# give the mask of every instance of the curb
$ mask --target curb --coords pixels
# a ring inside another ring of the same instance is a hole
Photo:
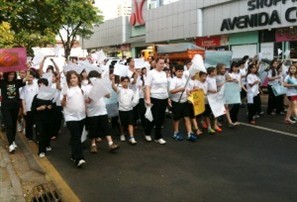
[[[19,140],[21,140],[19,146],[22,150],[23,151],[30,168],[35,171],[41,174],[46,175],[46,173],[45,171],[36,158],[33,152],[30,147],[28,142],[27,142],[25,137],[22,133],[18,133]],[[32,144],[35,144],[35,142],[32,142]]]

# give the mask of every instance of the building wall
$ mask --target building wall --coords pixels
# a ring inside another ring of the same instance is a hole
[[[284,1],[287,3],[283,4],[280,0],[276,6],[261,8],[253,10],[248,10],[248,0],[242,0],[240,1],[234,1],[227,3],[213,6],[203,9],[203,33],[205,36],[212,35],[217,35],[231,33],[245,32],[266,29],[278,28],[283,27],[296,26],[297,22],[292,23],[286,22],[285,15],[288,8],[297,6],[297,2],[294,2],[290,0]],[[264,12],[271,14],[276,9],[281,21],[281,24],[275,23],[271,25],[263,26],[250,27],[242,29],[238,29],[236,26],[234,30],[228,30],[224,29],[224,32],[220,30],[222,26],[223,19],[227,19],[230,18],[232,22],[235,16],[236,17],[248,15],[249,16],[253,14]],[[291,13],[291,17],[297,19],[297,9]]]
[[[204,9],[202,8],[237,0],[211,0],[213,1],[205,0],[198,1],[194,0],[180,0],[182,1],[175,2],[165,6],[161,6],[157,8],[146,11],[146,42],[148,43],[166,41],[191,38],[199,36],[203,33],[202,27],[199,27],[199,23],[203,21],[204,19],[203,15],[204,11],[202,10],[202,16],[198,16],[198,10]],[[212,20],[216,18],[212,18]]]
[[[125,42],[130,35],[131,35],[129,31],[130,30],[129,25],[128,18],[127,16],[123,16],[115,19],[109,20],[104,23],[100,24],[99,27],[95,27],[93,31],[95,33],[88,39],[84,39],[84,48],[98,48],[102,47],[119,45],[125,43]]]

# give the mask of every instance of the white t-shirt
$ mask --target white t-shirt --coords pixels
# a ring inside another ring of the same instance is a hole
[[[296,96],[297,94],[297,87],[287,87],[287,91],[286,95],[289,96]],[[283,81],[289,84],[297,84],[297,79],[294,77],[290,77],[288,74]]]
[[[248,74],[247,79],[247,92],[249,93],[253,93],[254,97],[255,96],[259,94],[259,84],[261,83],[256,84],[251,87],[249,84],[253,84],[256,81],[260,81],[260,78],[255,74]]]
[[[188,79],[188,78],[190,75],[189,70],[185,70],[183,73],[183,79]]]
[[[57,84],[56,83],[52,83],[51,88],[57,89],[56,90],[56,91],[53,102],[55,102],[57,106],[61,106],[61,102],[60,98],[61,90],[58,90],[57,88]]]
[[[145,77],[143,82],[140,77],[139,77],[137,81],[136,86],[138,90],[139,94],[139,98],[142,99],[140,98],[144,98],[144,90],[145,84],[144,86]]]
[[[26,107],[26,111],[31,111],[31,108],[34,96],[39,93],[38,92],[39,90],[38,85],[35,85],[34,83],[30,85],[28,83],[26,86],[22,87],[21,91],[20,92],[20,99],[24,100],[25,102]]]
[[[107,113],[106,105],[103,97],[98,100],[92,100],[90,103],[86,104],[86,112],[88,117],[100,116],[101,115],[106,115]],[[93,86],[90,84],[88,84],[84,89],[85,97],[87,98],[89,94],[90,93]]]
[[[207,85],[207,89],[213,91],[217,91],[216,77],[213,77],[207,76],[206,81]]]
[[[194,79],[195,80],[191,79],[190,79],[187,86],[187,90],[192,90],[197,87],[198,87],[198,80]]]
[[[185,87],[186,81],[185,79],[181,78],[179,78],[175,77],[171,79],[169,89],[170,91],[176,89],[180,88]],[[175,94],[170,94],[170,96],[171,100],[175,102],[179,102],[179,99],[181,103],[187,102],[187,93],[185,92],[180,92]],[[182,98],[181,96],[182,94]]]
[[[168,97],[168,79],[165,72],[161,71],[160,72],[154,69],[150,71],[149,70],[145,83],[145,85],[150,87],[151,89],[151,96],[152,98],[161,99],[167,99]]]
[[[245,85],[246,84],[246,80],[247,70],[244,68],[240,68],[239,71],[241,75],[241,81],[242,85]]]
[[[239,73],[231,72],[233,73],[229,73],[230,78],[233,79],[237,80],[238,82],[239,87],[241,88],[241,74]]]
[[[204,94],[207,95],[208,87],[208,86],[207,82],[205,82],[197,81],[197,86],[198,88],[203,90]]]
[[[130,78],[130,82],[129,87],[131,89],[135,92],[137,89],[137,81],[136,84],[132,84],[133,80],[134,82],[134,77],[133,76],[134,72],[129,69],[128,70],[127,74],[129,75],[126,75]],[[139,79],[139,75],[137,78]]]
[[[279,79],[273,79],[275,80],[268,81],[268,85],[277,85],[279,83]],[[270,78],[275,77],[273,76],[272,75],[272,71],[271,68],[268,72],[267,78],[269,79]],[[277,70],[274,71],[276,72],[275,76],[277,76],[278,74]]]
[[[118,87],[118,94],[119,110],[122,111],[129,111],[133,109],[133,107],[132,103],[134,95],[134,91],[128,88],[127,89],[120,87]]]
[[[66,106],[63,108],[64,118],[66,122],[69,121],[79,121],[86,118],[85,108],[85,104],[84,95],[82,90],[80,87],[76,86],[77,87],[71,87],[67,89],[66,98]],[[61,100],[63,99],[63,95],[61,93]]]
[[[208,85],[206,81],[205,82],[197,81],[197,86],[198,88],[203,90],[204,94],[204,100],[205,104],[208,104],[207,93],[208,89]]]
[[[218,75],[214,78],[216,78],[217,91],[221,91],[220,90],[224,85],[226,81],[226,76],[224,75]]]

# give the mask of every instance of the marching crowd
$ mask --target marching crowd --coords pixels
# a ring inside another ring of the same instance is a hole
[[[120,141],[127,141],[133,145],[138,144],[134,132],[136,122],[140,122],[143,128],[145,140],[149,142],[154,141],[162,145],[167,143],[161,134],[166,114],[172,116],[173,138],[178,141],[185,139],[194,142],[205,132],[212,134],[222,131],[221,123],[222,117],[214,117],[212,108],[208,103],[208,95],[218,93],[227,81],[234,83],[238,86],[242,103],[225,104],[225,116],[228,127],[235,127],[240,124],[238,118],[239,111],[246,103],[248,111],[248,122],[256,125],[256,119],[264,113],[261,109],[261,92],[260,85],[261,81],[258,74],[259,63],[244,56],[241,60],[232,63],[227,71],[225,64],[219,64],[215,67],[208,67],[206,72],[200,71],[194,75],[190,74],[191,62],[181,63],[169,63],[169,59],[158,58],[150,61],[150,67],[135,68],[134,58],[129,58],[125,61],[128,68],[127,76],[118,76],[114,74],[115,62],[111,63],[108,68],[108,72],[104,74],[96,64],[92,64],[94,68],[65,68],[61,73],[56,63],[52,60],[53,65],[48,66],[43,73],[44,59],[38,70],[31,68],[25,71],[2,73],[0,81],[1,94],[2,98],[1,105],[2,120],[9,145],[9,152],[13,153],[17,147],[15,140],[18,125],[23,118],[25,129],[24,133],[29,141],[36,140],[39,146],[38,157],[44,157],[51,149],[50,142],[59,135],[64,120],[70,133],[71,157],[77,167],[81,167],[85,162],[81,138],[83,133],[87,132],[87,136],[90,140],[90,152],[97,153],[97,142],[106,137],[110,152],[118,150],[119,146],[113,141],[112,128],[118,127],[120,132]],[[267,76],[268,101],[267,114],[271,115],[280,114],[285,114],[285,123],[294,124],[297,120],[297,73],[295,65],[291,65],[288,69],[284,70],[284,66],[277,60],[272,60]],[[195,116],[193,103],[188,101],[188,97],[196,90],[203,91],[204,95],[205,111],[201,114]],[[110,91],[97,99],[92,99],[98,81],[106,79],[105,85],[110,85]],[[112,116],[107,100],[116,98],[117,102]],[[183,136],[179,129],[180,121],[184,121],[187,135]],[[289,105],[285,113],[284,99],[289,99]],[[36,131],[36,138],[33,132]]]

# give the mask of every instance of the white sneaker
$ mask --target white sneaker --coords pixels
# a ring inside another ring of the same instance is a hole
[[[129,142],[133,145],[135,145],[137,143],[134,137],[131,137],[129,140]]]
[[[42,151],[39,155],[40,158],[44,158],[45,157],[45,153],[43,152]]]
[[[87,162],[83,159],[82,159],[78,161],[77,166],[79,168],[84,164]]]
[[[13,144],[12,143],[9,147],[9,153],[13,153],[15,150],[15,148]]]
[[[149,142],[153,141],[152,140],[151,136],[147,135],[145,135],[145,140]]]
[[[49,145],[47,148],[46,146],[46,150],[47,152],[52,151],[52,149]]]
[[[16,143],[14,142],[16,141],[13,141],[13,145],[16,150],[18,147]]]
[[[124,142],[126,139],[125,140],[125,135],[121,135],[120,138],[120,140]]]
[[[162,138],[159,139],[154,141],[157,143],[162,144],[160,145],[166,144],[166,141]]]

